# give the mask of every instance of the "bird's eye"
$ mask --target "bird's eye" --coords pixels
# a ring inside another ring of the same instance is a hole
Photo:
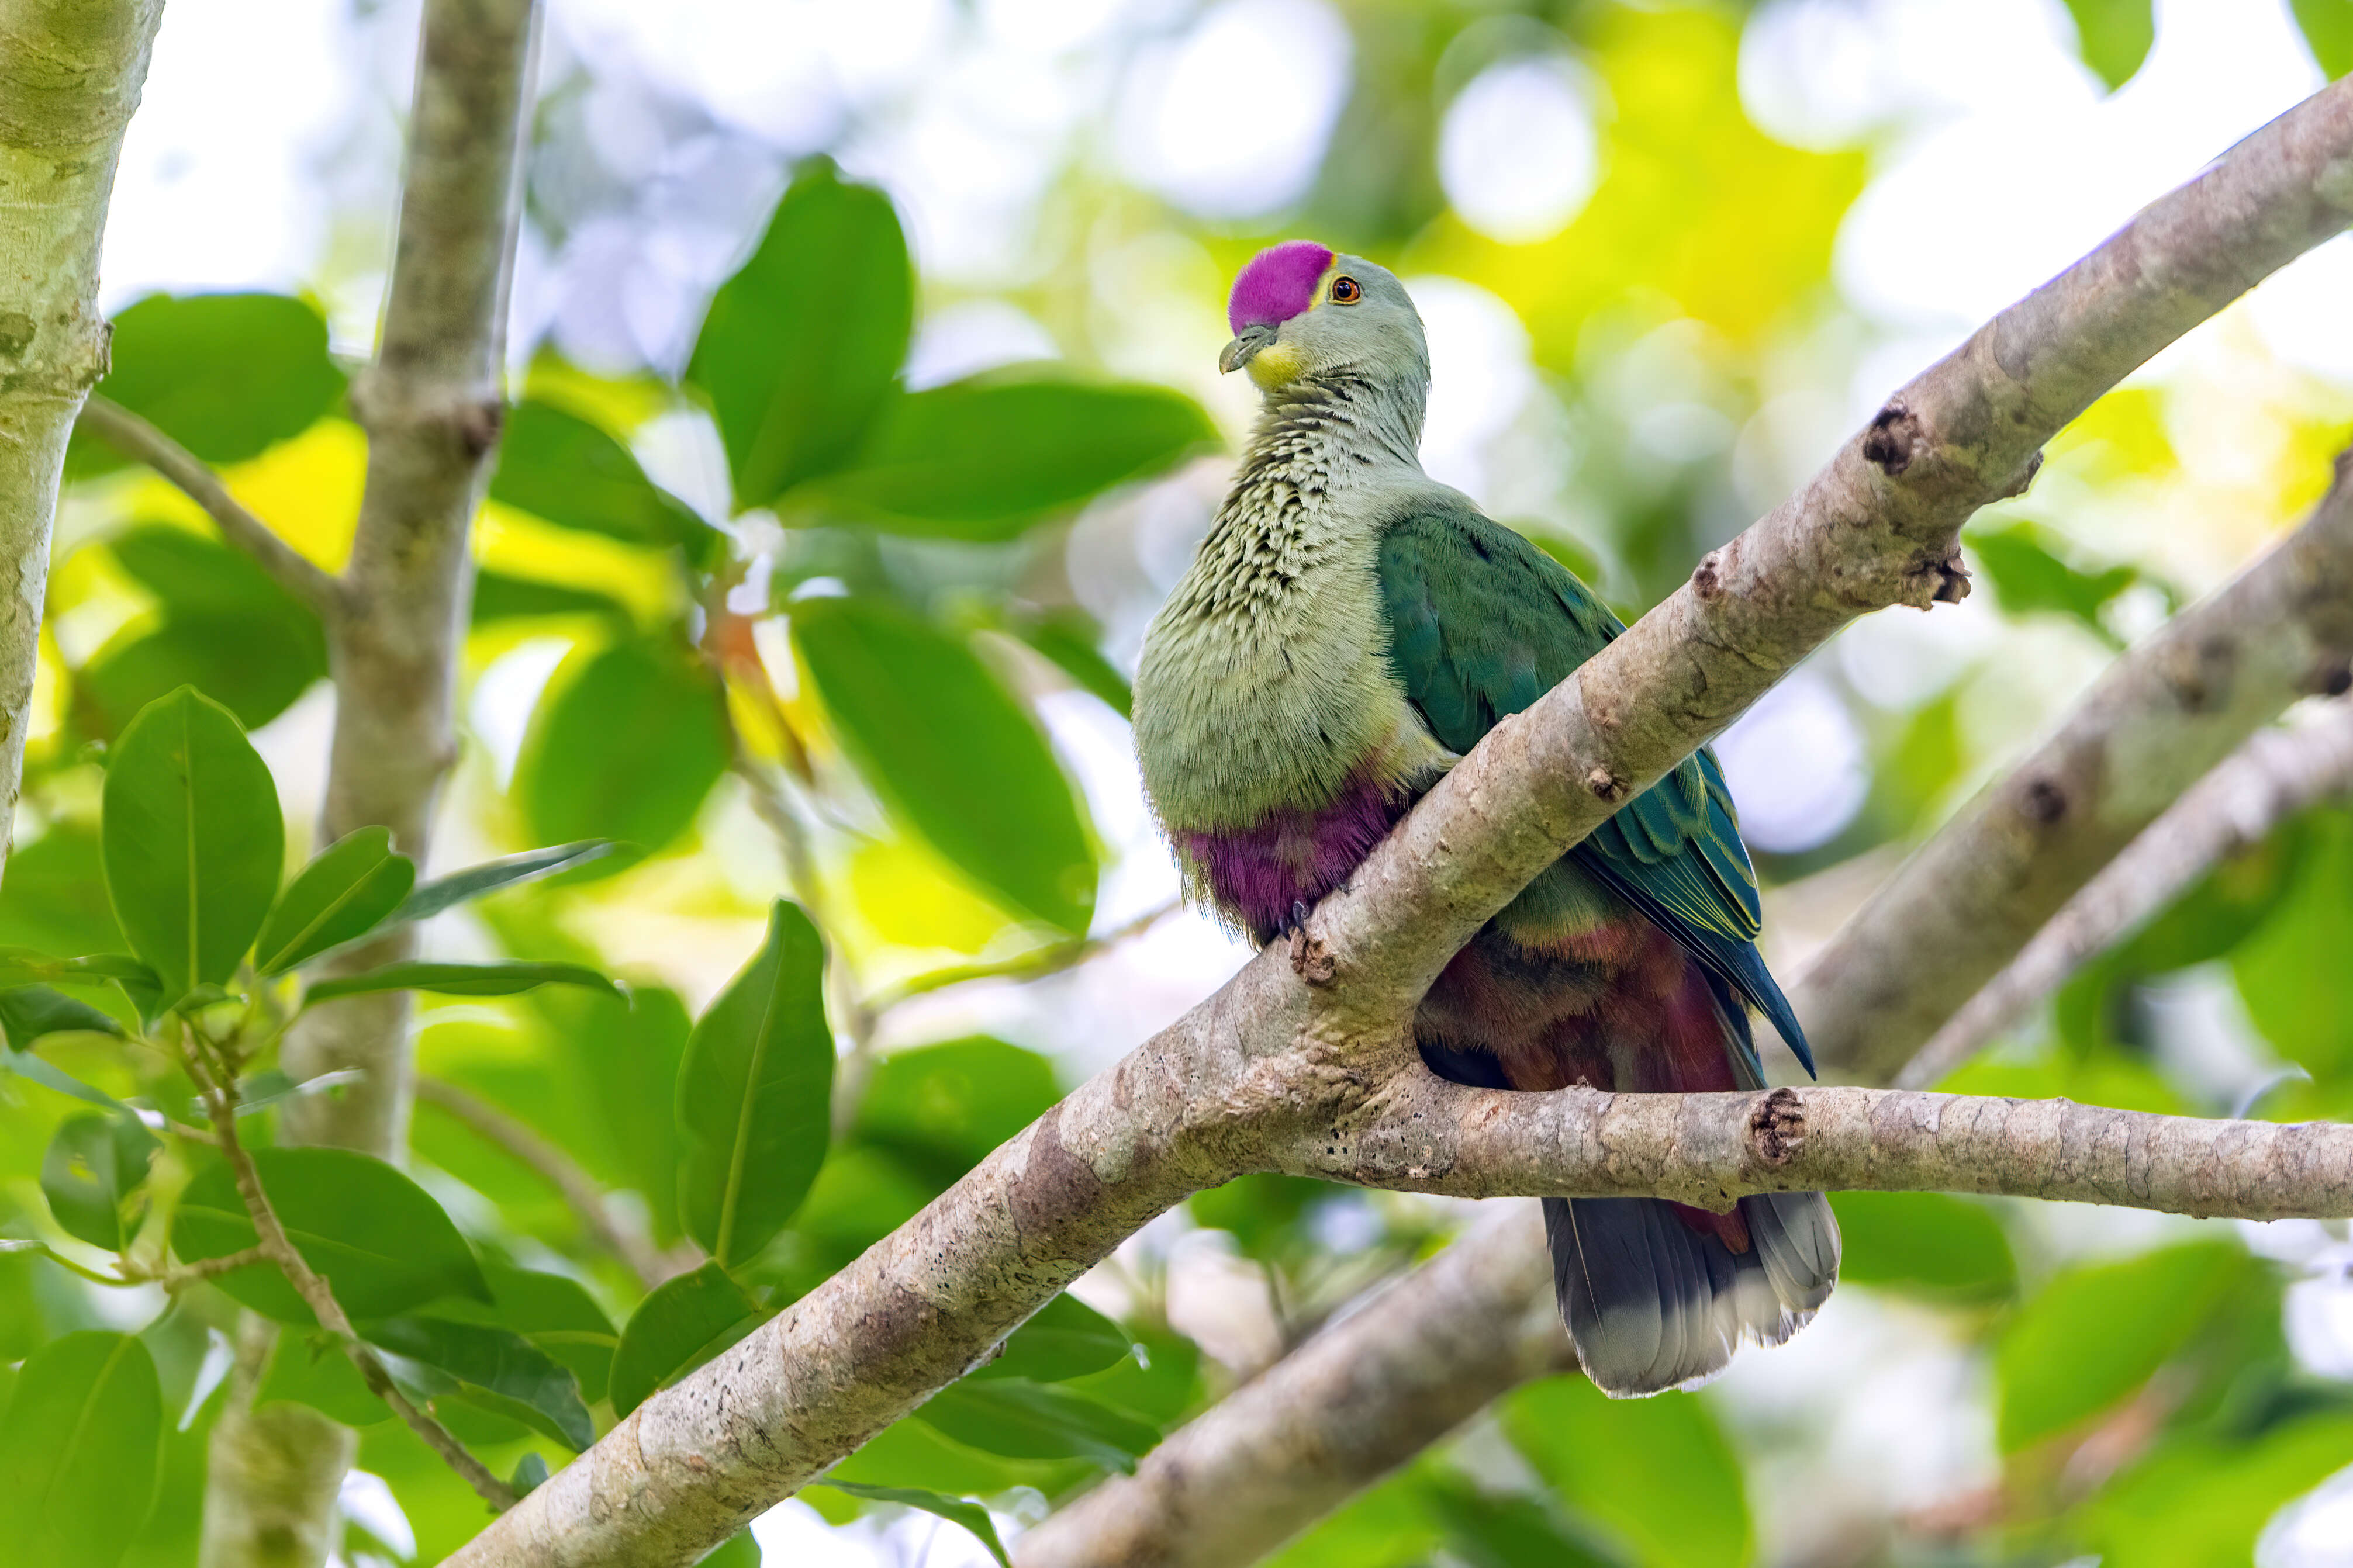
[[[1358,283],[1352,278],[1342,276],[1335,279],[1330,292],[1331,300],[1337,304],[1354,304],[1362,299],[1362,290]]]

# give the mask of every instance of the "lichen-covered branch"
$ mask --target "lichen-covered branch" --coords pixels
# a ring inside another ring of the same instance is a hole
[[[100,245],[121,140],[142,89],[162,0],[12,0],[0,5],[0,857],[10,845],[36,668],[51,534],[67,445],[84,397],[108,368],[110,330],[97,309]]]
[[[2353,791],[2353,708],[2338,702],[2306,726],[2260,732],[2188,791],[2085,885],[2008,965],[1954,1014],[1896,1078],[1898,1088],[1924,1088],[1936,1083],[2065,982],[2084,962],[2119,942],[2162,911],[2216,864],[2259,844],[2282,822],[2324,799]]]
[[[143,417],[103,396],[92,395],[81,408],[78,423],[173,484],[201,506],[231,544],[255,560],[279,584],[328,621],[343,609],[344,593],[342,582],[302,555],[230,494],[216,473]]]
[[[2301,695],[2344,692],[2353,682],[2353,461],[2339,459],[2336,481],[2305,522],[2221,589],[2183,612],[2115,663],[2050,738],[1905,863],[1817,957],[1791,989],[1793,1002],[1824,1065],[1874,1082],[1890,1077],[2099,868],[2108,863],[2189,785]]]
[[[1703,563],[1691,582],[1560,687],[1489,735],[1308,921],[1292,949],[1269,948],[1210,999],[1049,1112],[903,1226],[727,1352],[651,1399],[451,1559],[457,1564],[670,1564],[709,1549],[970,1366],[1012,1328],[1135,1228],[1198,1187],[1324,1146],[1356,1168],[1414,1179],[1418,1133],[1393,1112],[1437,1092],[1407,1037],[1414,1006],[1451,954],[1535,873],[1725,723],[1843,623],[1892,603],[1923,606],[1961,592],[1957,531],[1975,508],[2023,484],[2042,442],[2131,369],[2275,268],[2353,222],[2353,80],[2333,86],[2252,137],[1905,388],[1798,497]],[[1810,1135],[1788,1163],[1817,1185],[1829,1151],[1867,1149],[1850,1130],[1864,1101],[1799,1100]],[[2073,1124],[2034,1144],[2020,1121],[2015,1142],[2041,1157],[2072,1156]],[[1484,1127],[1567,1112],[1565,1095],[1541,1108],[1495,1109]],[[2107,1179],[2104,1163],[2082,1180],[2059,1166],[2044,1184],[2075,1194]],[[1711,1181],[1765,1179],[1718,1160]],[[1575,1179],[1618,1181],[1598,1160]],[[2192,1191],[2168,1173],[2153,1195]]]

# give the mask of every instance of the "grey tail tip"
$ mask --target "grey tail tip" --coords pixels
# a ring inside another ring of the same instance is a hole
[[[1753,1194],[1738,1202],[1752,1244],[1737,1255],[1718,1237],[1685,1226],[1669,1201],[1650,1198],[1546,1199],[1543,1205],[1560,1310],[1588,1377],[1611,1397],[1637,1397],[1703,1385],[1725,1371],[1740,1344],[1780,1345],[1811,1320],[1835,1284],[1841,1247],[1835,1220],[1822,1194]]]

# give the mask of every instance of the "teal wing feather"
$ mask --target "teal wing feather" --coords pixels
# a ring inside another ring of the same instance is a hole
[[[1465,509],[1412,516],[1392,526],[1383,538],[1377,568],[1392,639],[1392,661],[1411,701],[1440,742],[1457,753],[1469,752],[1503,716],[1525,709],[1624,630],[1623,626],[1572,574],[1517,533]],[[1790,1008],[1754,946],[1762,925],[1758,889],[1727,787],[1713,753],[1704,748],[1626,805],[1571,852],[1579,863],[1654,920],[1768,1016],[1811,1073],[1811,1058]]]

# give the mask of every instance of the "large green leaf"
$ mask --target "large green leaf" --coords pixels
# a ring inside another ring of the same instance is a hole
[[[2291,0],[2291,7],[2297,24],[2324,74],[2333,79],[2353,73],[2353,0]]]
[[[1940,1299],[1981,1300],[2008,1296],[2016,1287],[2016,1267],[2006,1237],[1997,1218],[1983,1205],[1943,1194],[1852,1192],[1831,1195],[1842,1242],[1839,1278],[1844,1282],[1905,1289]]]
[[[1001,1568],[1011,1568],[1010,1562],[987,1508],[975,1500],[950,1498],[926,1489],[873,1485],[829,1479],[818,1483],[867,1501],[891,1503],[913,1508],[956,1524],[976,1537]]]
[[[2071,616],[2110,645],[2122,646],[2102,618],[2102,613],[2114,599],[2141,580],[2139,572],[2129,565],[2115,565],[2094,573],[2075,569],[2054,553],[2042,530],[2031,523],[2021,522],[2001,529],[1972,532],[1967,540],[2004,611],[2015,616],[2041,611]]]
[[[2113,91],[2137,73],[2153,44],[2155,36],[2154,0],[2064,0],[2076,26],[2082,60]]]
[[[853,466],[806,487],[794,502],[898,532],[984,541],[1008,540],[1039,521],[1065,512],[1114,485],[1154,475],[1219,444],[1217,430],[1198,406],[1176,391],[1138,384],[1095,384],[1033,372],[998,373],[893,398]]]
[[[336,945],[360,936],[385,920],[409,896],[417,876],[413,860],[392,850],[388,828],[373,826],[358,829],[320,853],[284,889],[265,921],[256,944],[255,966],[263,975],[281,973]]]
[[[765,1312],[717,1263],[706,1263],[695,1270],[665,1282],[641,1301],[624,1331],[611,1366],[609,1392],[616,1417],[625,1416],[651,1394],[743,1338],[765,1319]]]
[[[2339,809],[2312,813],[2294,836],[2292,879],[2258,928],[2230,954],[2238,990],[2256,1027],[2274,1047],[2326,1083],[2353,1071],[2353,969],[2343,961],[2353,946],[2353,817]]]
[[[607,623],[617,635],[627,635],[635,626],[629,608],[609,595],[595,590],[491,571],[477,571],[470,605],[470,626],[478,629],[500,621],[539,617],[586,616]]]
[[[0,1037],[12,1051],[29,1051],[36,1041],[52,1033],[88,1032],[121,1036],[125,1032],[121,1023],[109,1014],[44,984],[25,984],[0,990]]]
[[[2226,1242],[2176,1246],[2120,1262],[2077,1266],[2058,1274],[2023,1305],[1997,1346],[1994,1363],[2000,1401],[1999,1438],[2003,1452],[2014,1452],[2106,1409],[2137,1390],[2192,1340],[2250,1266],[2244,1253]]]
[[[828,1140],[834,1051],[823,1005],[824,949],[815,927],[797,906],[780,900],[774,907],[765,943],[694,1026],[678,1080],[677,1113],[688,1146],[679,1182],[681,1217],[687,1232],[725,1267],[749,1259],[774,1237],[800,1205],[823,1162]]]
[[[951,1384],[918,1409],[915,1416],[952,1438],[985,1452],[1019,1458],[1079,1458],[1124,1472],[1159,1440],[1159,1431],[1140,1418],[1064,1386],[1006,1378]]]
[[[124,1224],[124,1204],[143,1183],[158,1142],[133,1116],[124,1114],[77,1114],[60,1122],[43,1158],[40,1179],[41,1189],[59,1226],[74,1237],[108,1251],[121,1252],[132,1232]]]
[[[722,691],[712,673],[673,643],[635,640],[567,658],[542,701],[517,766],[513,793],[534,836],[548,842],[597,838],[628,842],[649,851],[661,849],[686,831],[729,763],[728,730]]]
[[[482,963],[402,961],[363,973],[314,983],[305,991],[305,1005],[347,996],[407,989],[461,995],[495,996],[517,994],[552,983],[586,988],[619,999],[623,994],[611,979],[586,965],[556,962],[505,960]]]
[[[525,1337],[505,1328],[426,1315],[408,1315],[377,1321],[363,1327],[363,1336],[382,1349],[439,1371],[459,1381],[470,1401],[520,1421],[580,1452],[594,1443],[594,1427],[574,1373]]]
[[[281,1333],[255,1399],[258,1405],[282,1402],[304,1405],[347,1426],[362,1427],[392,1418],[395,1412],[370,1389],[346,1353],[327,1336],[290,1331]]]
[[[806,164],[782,199],[755,252],[717,292],[700,333],[686,379],[709,398],[727,454],[739,508],[764,507],[797,482],[839,467],[860,443],[894,382],[913,331],[913,275],[902,234],[888,197],[872,186],[843,182],[830,160],[816,159]]]
[[[99,392],[147,419],[201,459],[216,465],[240,462],[302,431],[332,408],[343,394],[346,379],[330,356],[326,322],[308,301],[267,293],[218,293],[185,296],[153,295],[121,310],[113,320],[110,369]],[[113,467],[122,460],[100,441],[77,437],[73,470],[85,474]]]
[[[37,839],[20,843],[7,855],[5,879],[0,879],[0,943],[50,953],[90,953],[123,951],[128,945],[117,922],[106,889],[99,836],[93,827],[69,818],[51,824]]]
[[[450,1321],[495,1326],[520,1334],[574,1373],[583,1399],[592,1405],[605,1397],[619,1335],[589,1292],[575,1280],[561,1275],[516,1268],[492,1258],[483,1260],[482,1268],[493,1299],[489,1304],[456,1299],[434,1302],[427,1315]]]
[[[536,849],[483,863],[434,879],[416,888],[387,919],[387,923],[396,924],[422,921],[459,904],[494,891],[575,868],[609,855],[616,846],[608,839],[590,839]]]
[[[970,1375],[981,1378],[1020,1378],[1038,1383],[1056,1383],[1106,1371],[1128,1357],[1135,1348],[1127,1334],[1118,1325],[1066,1293],[1056,1297],[1005,1341],[1002,1354],[976,1369]]]
[[[1581,1376],[1550,1379],[1513,1394],[1503,1408],[1504,1428],[1514,1445],[1553,1489],[1577,1510],[1632,1545],[1640,1562],[1656,1568],[1732,1568],[1751,1560],[1753,1539],[1741,1467],[1706,1405],[1687,1394],[1672,1393],[1649,1400],[1611,1401]]]
[[[1093,694],[1124,718],[1132,716],[1133,692],[1130,681],[1103,656],[1099,646],[1100,629],[1082,611],[1063,610],[1012,622],[1011,630],[1030,647],[1055,665],[1081,689]]]
[[[2099,1549],[2102,1568],[2173,1568],[2177,1565],[2251,1563],[2261,1561],[2254,1550],[2259,1534],[2281,1507],[2345,1468],[2353,1452],[2353,1419],[2339,1412],[2302,1415],[2271,1426],[2252,1442],[2221,1442],[2198,1437],[2176,1438],[2105,1489],[2090,1506],[2089,1543]]]
[[[86,1331],[69,1334],[47,1345],[26,1362],[0,1426],[0,1539],[11,1561],[49,1568],[113,1568],[144,1525],[156,1495],[163,1440],[163,1406],[155,1365],[145,1345],[134,1335]]]
[[[678,1184],[686,1148],[675,1110],[677,1085],[692,1023],[684,1005],[675,993],[659,988],[636,989],[629,1005],[575,992],[543,993],[539,1004],[566,1061],[577,1062],[583,1088],[607,1142],[617,1176],[644,1198],[657,1239],[666,1245],[679,1237]]]
[[[709,531],[686,505],[651,482],[627,447],[603,429],[551,404],[527,399],[510,410],[491,488],[491,498],[563,526],[599,533],[635,544],[657,546],[685,542]]]
[[[278,889],[283,855],[283,826],[274,780],[228,711],[186,687],[143,709],[111,750],[102,795],[102,846],[106,883],[118,920],[135,953],[156,972],[168,1002],[198,985],[229,981],[264,921]]]
[[[132,529],[109,542],[118,564],[156,599],[162,624],[150,629],[138,624],[100,650],[76,676],[77,693],[86,703],[81,714],[100,735],[115,735],[149,702],[186,683],[228,708],[248,730],[273,720],[328,671],[325,637],[318,617],[247,556],[215,539],[176,527],[155,524]]]
[[[1423,1505],[1443,1529],[1451,1552],[1470,1568],[1616,1568],[1617,1559],[1574,1533],[1541,1499],[1522,1494],[1484,1492],[1462,1482],[1433,1480],[1422,1493]]]
[[[490,1301],[490,1289],[470,1247],[437,1202],[411,1179],[380,1160],[353,1151],[320,1147],[258,1149],[252,1154],[272,1207],[301,1257],[326,1278],[347,1315],[357,1321],[403,1314],[447,1294]],[[255,1245],[255,1231],[226,1163],[213,1163],[198,1173],[183,1193],[173,1228],[173,1248],[185,1262],[226,1256]],[[218,1276],[217,1286],[248,1307],[286,1323],[311,1324],[311,1313],[275,1266],[258,1262]]]
[[[1095,896],[1096,870],[1073,794],[1037,727],[963,642],[893,605],[867,598],[815,598],[796,603],[790,611],[792,637],[843,743],[871,786],[934,848],[1010,909],[1076,935],[1085,931]]]

